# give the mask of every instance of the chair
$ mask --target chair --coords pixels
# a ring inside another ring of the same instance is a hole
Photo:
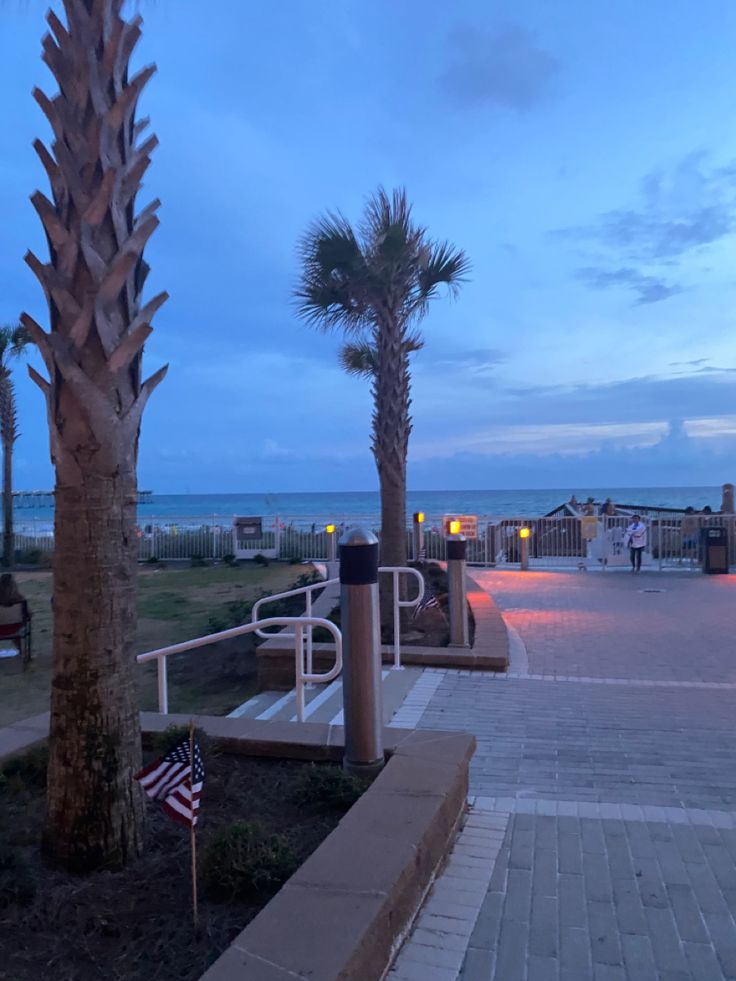
[[[0,641],[7,640],[12,640],[17,648],[21,658],[23,671],[26,669],[31,659],[31,616],[26,599],[11,605],[0,605]]]

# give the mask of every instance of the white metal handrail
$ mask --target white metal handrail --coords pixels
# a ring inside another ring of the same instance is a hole
[[[260,598],[254,603],[251,615],[253,620],[257,619],[259,611],[262,605],[302,594],[305,594],[305,613],[303,619],[312,617],[312,592],[338,583],[338,578],[328,580],[324,580],[277,594]],[[306,672],[311,674],[313,667],[313,632],[310,628],[306,633]],[[275,635],[271,633],[267,633],[259,629],[255,633],[260,637],[266,639]],[[281,638],[295,639],[295,633],[280,632]]]
[[[304,721],[304,683],[327,683],[335,679],[342,671],[342,636],[340,630],[328,620],[321,617],[273,617],[250,623],[138,655],[136,659],[139,664],[157,660],[159,712],[168,715],[168,686],[166,657],[188,651],[273,626],[294,626],[295,632],[286,636],[295,638],[295,679],[297,714],[298,721]],[[332,634],[335,642],[335,664],[328,672],[315,674],[310,670],[304,671],[304,649],[303,632],[306,627],[310,630],[315,626],[324,627]]]
[[[420,571],[411,567],[379,567],[378,573],[392,573],[392,596],[393,606],[394,640],[393,648],[394,658],[393,668],[397,669],[401,668],[400,659],[400,609],[416,607],[424,597],[425,587],[424,579]],[[399,577],[403,574],[412,574],[419,581],[417,596],[411,600],[401,600]]]

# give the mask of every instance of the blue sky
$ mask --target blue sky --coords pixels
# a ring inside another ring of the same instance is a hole
[[[161,142],[138,205],[160,196],[162,225],[149,248],[150,289],[171,292],[146,351],[147,368],[172,365],[143,418],[140,484],[160,492],[270,491],[374,488],[376,480],[369,449],[370,399],[365,382],[343,376],[335,359],[340,338],[317,334],[299,322],[290,296],[298,275],[295,243],[310,221],[329,206],[357,220],[366,195],[379,186],[405,185],[421,224],[467,251],[474,269],[458,300],[439,300],[422,326],[427,346],[415,359],[409,485],[425,489],[715,483],[734,478],[736,441],[736,167],[735,6],[728,0],[655,0],[599,5],[583,0],[434,4],[413,0],[296,0],[270,5],[240,0],[154,0],[139,5],[146,22],[136,62],[159,65],[142,106]],[[30,141],[49,134],[29,91],[52,84],[39,56],[45,6],[41,0],[8,0],[3,9],[0,53],[0,321],[11,322],[23,308],[45,323],[41,291],[21,259],[28,246],[43,254],[41,230],[27,196],[45,181]],[[22,436],[17,448],[17,487],[52,486],[41,395],[18,373]]]

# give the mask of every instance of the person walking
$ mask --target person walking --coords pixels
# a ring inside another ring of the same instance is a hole
[[[626,531],[624,542],[630,549],[630,557],[632,569],[632,573],[639,573],[641,569],[642,556],[647,544],[647,529],[640,516],[635,513]]]

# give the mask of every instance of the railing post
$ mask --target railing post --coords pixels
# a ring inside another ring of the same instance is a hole
[[[392,571],[392,594],[393,616],[394,638],[394,660],[393,669],[401,669],[400,656],[400,580],[398,571]]]
[[[449,647],[469,648],[468,611],[466,597],[466,550],[467,544],[464,534],[453,534],[447,538],[447,563],[450,640]]]
[[[157,660],[158,701],[159,705],[159,712],[162,714],[168,714],[168,696],[167,673],[167,665],[165,656],[159,656]]]
[[[382,732],[380,622],[378,588],[378,538],[371,532],[360,527],[347,530],[340,540],[341,628],[343,636],[343,695],[345,738],[344,769],[354,775],[374,775],[384,766]]]
[[[304,720],[305,698],[304,693],[304,646],[303,627],[300,625],[295,625],[295,694],[297,721],[302,723]]]
[[[424,542],[423,525],[425,518],[424,512],[415,512],[413,515],[412,532],[413,548],[413,559],[416,563],[421,561],[426,557],[422,554],[424,551]]]

